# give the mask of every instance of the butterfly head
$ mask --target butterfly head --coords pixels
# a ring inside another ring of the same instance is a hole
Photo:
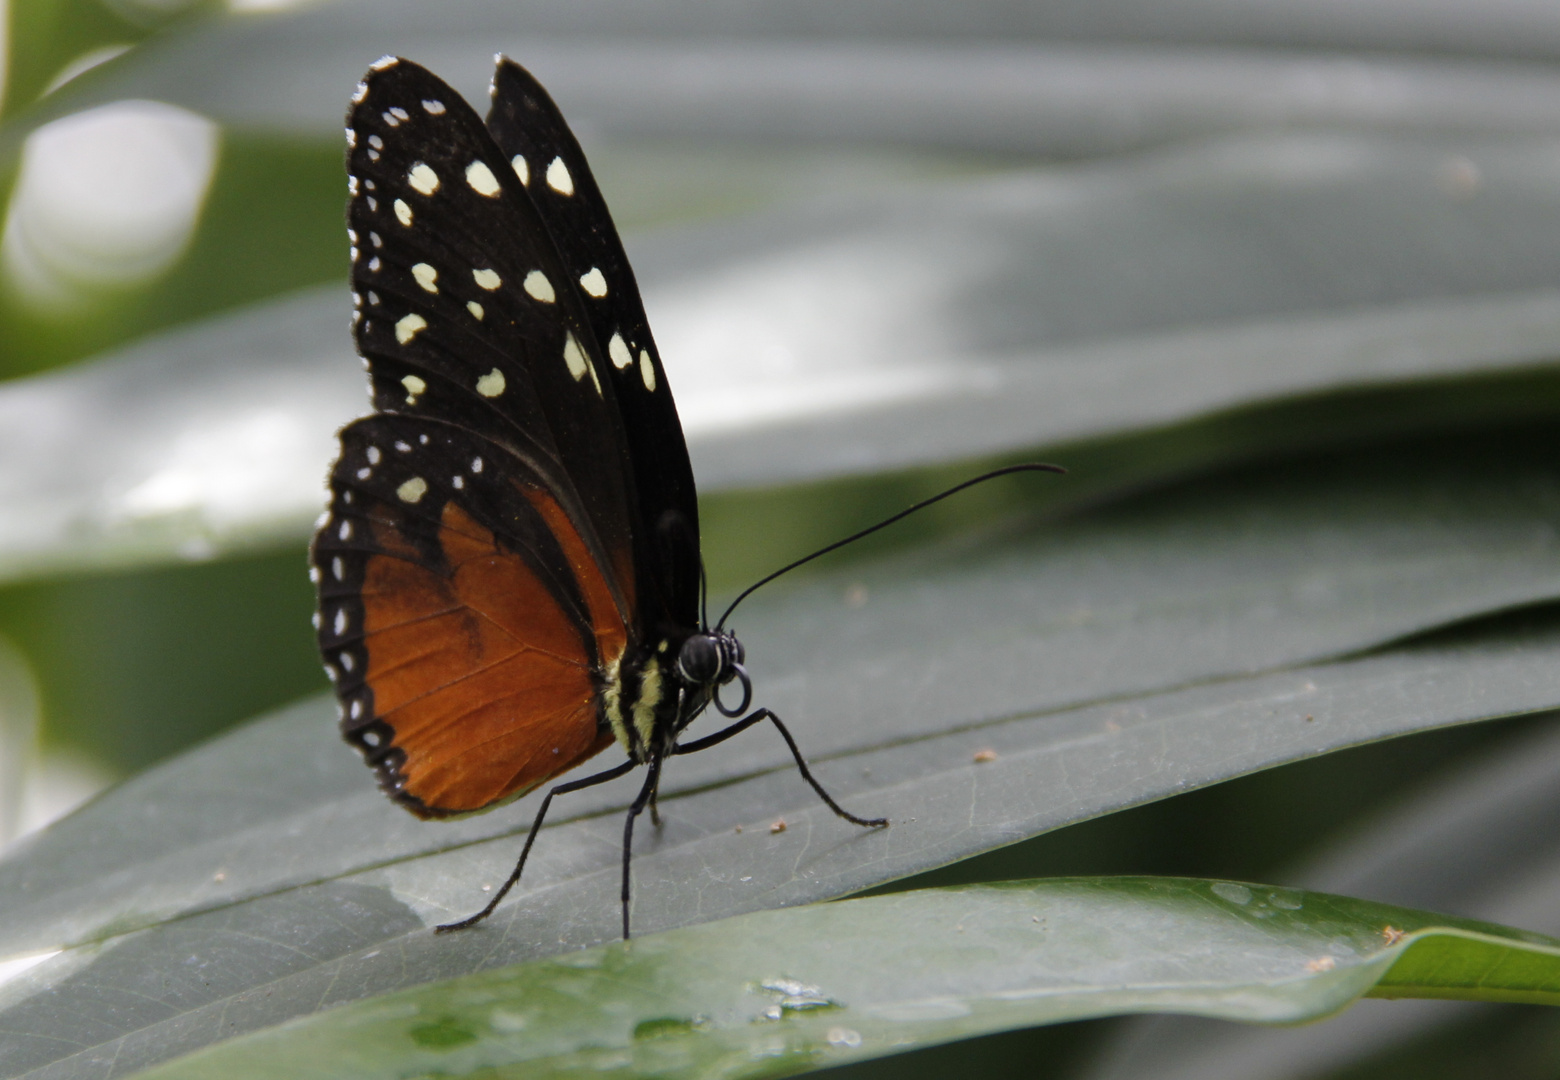
[[[734,633],[722,629],[700,631],[686,639],[679,651],[676,667],[679,678],[708,696],[718,711],[727,716],[734,717],[746,711],[752,696],[752,685],[743,666],[746,652]],[[743,691],[741,702],[736,708],[728,708],[721,700],[719,689],[734,680],[740,681]]]
[[[676,665],[678,674],[684,681],[694,686],[711,687],[727,684],[737,677],[745,657],[745,650],[733,633],[721,630],[696,633],[686,639],[679,652]]]

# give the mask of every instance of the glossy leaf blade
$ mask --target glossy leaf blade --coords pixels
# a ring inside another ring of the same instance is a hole
[[[216,1047],[141,1075],[149,1077],[398,1077],[413,1073],[694,1077],[775,1076],[1015,1027],[1131,1012],[1172,1011],[1266,1023],[1294,1023],[1326,1016],[1376,987],[1401,995],[1461,996],[1470,990],[1487,999],[1560,1003],[1560,942],[1511,930],[1339,897],[1230,882],[1167,878],[1047,879],[925,891],[745,916],[477,975],[343,1008]]]

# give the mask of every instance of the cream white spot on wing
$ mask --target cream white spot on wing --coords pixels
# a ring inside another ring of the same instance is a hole
[[[378,464],[382,458],[382,454],[377,446],[368,446],[365,456],[370,464]]]
[[[604,275],[600,269],[594,267],[580,278],[580,284],[591,297],[599,298],[606,296],[608,291],[607,282]]]
[[[379,234],[375,231],[370,231],[369,236],[370,241],[373,247],[378,248],[383,247],[383,241]]]
[[[654,366],[648,351],[642,350],[639,357],[639,361],[643,382],[647,390],[653,393],[656,388],[656,378]]]
[[[431,196],[440,188],[440,179],[433,169],[425,163],[419,162],[414,164],[407,174],[407,181],[413,189],[426,196]]]
[[[332,561],[332,572],[335,579],[339,581],[343,581],[345,576],[344,563],[340,556],[335,556]]]
[[[398,342],[403,345],[409,343],[419,332],[427,327],[427,321],[421,316],[415,313],[410,313],[399,320],[395,326],[395,334]]]
[[[563,358],[572,377],[577,381],[583,379],[589,368],[588,360],[571,330],[567,335],[563,351]]]
[[[338,608],[334,619],[333,628],[335,635],[339,636],[345,633],[349,625],[349,617],[345,608]]]
[[[608,344],[608,355],[615,368],[621,370],[625,369],[633,363],[633,357],[629,348],[620,334],[614,333]]]
[[[500,185],[496,177],[487,165],[479,159],[468,165],[465,174],[468,185],[479,194],[490,198],[496,196],[500,190]]]
[[[412,274],[418,285],[426,291],[432,293],[438,293],[437,281],[438,275],[437,269],[426,263],[420,262],[413,265]]]
[[[496,367],[488,373],[478,378],[476,385],[477,392],[483,396],[489,398],[498,396],[504,392],[506,384],[503,372]]]
[[[382,138],[376,134],[371,134],[368,140],[369,145],[375,149],[382,149],[384,144]]]
[[[318,583],[321,579],[321,574],[319,569],[316,565],[309,568],[309,580],[313,583]]]
[[[443,115],[446,111],[446,107],[442,102],[436,99],[425,99],[421,103],[425,111],[431,115]]]
[[[350,651],[343,650],[338,657],[342,667],[346,672],[350,673],[354,670],[355,664],[355,659],[353,655]]]
[[[547,168],[546,179],[548,186],[561,194],[568,196],[574,194],[574,186],[572,178],[566,165],[560,157],[555,157]]]
[[[415,406],[417,397],[426,390],[426,382],[418,376],[409,374],[401,378],[401,383],[407,391],[406,404]]]
[[[322,624],[322,615],[317,611],[311,615],[311,623],[314,629],[319,630]]]
[[[352,524],[350,520],[343,520],[338,530],[338,538],[343,541],[350,540],[352,535]]]
[[[352,701],[349,712],[352,719],[355,720],[361,718],[363,709],[361,699]]]
[[[531,270],[523,281],[523,286],[526,292],[535,299],[544,303],[551,303],[555,301],[555,292],[550,282],[543,272],[539,270]]]
[[[460,490],[464,488],[465,484],[464,478],[458,475],[453,477],[452,484],[455,489]]]
[[[467,302],[466,307],[473,317],[480,321],[484,318],[485,311],[482,305],[476,301],[472,300]]]
[[[356,86],[350,100],[355,104],[359,104],[366,99],[368,88],[366,82],[359,82]]]
[[[378,272],[381,267],[381,261],[378,256],[374,256],[368,263],[368,270],[371,272]]]
[[[393,447],[399,452],[405,453],[411,451],[411,445],[403,440],[396,440]]]
[[[427,483],[423,478],[414,476],[406,481],[397,488],[397,495],[403,501],[409,503],[417,503],[426,493],[428,489]]]
[[[359,194],[360,186],[359,178],[354,175],[349,175],[349,195],[355,197]]]
[[[336,669],[333,665],[327,663],[322,666],[329,681],[334,683],[338,681],[340,676]]]
[[[481,473],[483,470],[483,459],[480,457],[473,457],[471,464],[471,471],[474,473]]]
[[[380,298],[375,290],[369,290],[367,296],[370,306],[377,306],[380,302]]]
[[[355,476],[362,481],[368,479],[372,471],[370,467],[364,467],[357,470]]]
[[[377,212],[378,202],[376,198],[372,196],[369,196],[366,201],[371,212]]]
[[[374,71],[382,71],[394,66],[399,63],[399,58],[390,54],[385,54],[371,64],[370,69]]]
[[[473,269],[472,273],[475,283],[485,290],[492,291],[498,289],[502,282],[500,277],[493,269]]]
[[[349,148],[355,148],[357,144],[357,137],[355,129],[349,126],[345,128],[346,141]]]
[[[409,227],[413,221],[413,215],[409,206],[405,201],[398,198],[394,203],[394,211],[397,218],[402,225]]]
[[[511,165],[516,175],[523,185],[529,185],[530,173],[528,163],[523,155],[517,154],[512,158]]]

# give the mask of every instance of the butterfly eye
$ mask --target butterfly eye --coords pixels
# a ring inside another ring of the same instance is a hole
[[[721,671],[723,657],[721,648],[715,636],[708,634],[696,634],[685,641],[679,653],[677,664],[678,672],[686,682],[696,685],[708,685],[714,683]]]

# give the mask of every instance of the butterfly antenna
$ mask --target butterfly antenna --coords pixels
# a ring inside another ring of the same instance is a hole
[[[707,606],[708,592],[707,578],[704,561],[700,552],[699,557],[700,591],[700,627],[708,628]]]
[[[727,620],[738,605],[756,590],[787,573],[824,555],[862,539],[917,512],[966,489],[1005,475],[1023,472],[1035,472],[1066,473],[1066,469],[1057,465],[1045,463],[1025,463],[999,468],[969,479],[915,504],[871,526],[832,543],[786,565],[755,582],[738,595],[727,608],[716,626],[717,630],[723,629]]]

